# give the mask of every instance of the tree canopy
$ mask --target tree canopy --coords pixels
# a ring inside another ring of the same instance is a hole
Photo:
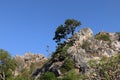
[[[81,22],[74,19],[67,19],[64,23],[63,25],[58,26],[55,32],[55,35],[53,39],[54,40],[58,43],[59,41],[60,43],[62,39],[67,39],[69,34],[73,35],[75,31],[76,28],[81,25]]]
[[[0,49],[0,80],[6,80],[11,78],[12,77],[12,73],[15,69],[17,65],[16,66],[16,61],[12,58],[8,52],[2,49]]]

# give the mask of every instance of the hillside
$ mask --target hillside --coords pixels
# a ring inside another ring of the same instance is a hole
[[[25,55],[21,56],[18,55],[13,58],[11,58],[7,51],[1,50],[0,51],[0,80],[120,80],[120,33],[118,32],[113,33],[107,32],[99,32],[98,34],[94,35],[92,30],[89,28],[84,28],[75,33],[69,38],[57,45],[55,52],[53,52],[50,58],[46,58],[42,55],[40,54],[26,53]]]
[[[73,34],[73,36],[63,43],[59,45],[58,46],[56,50],[52,55],[51,59],[45,64],[44,63],[43,67],[36,69],[36,70],[32,75],[35,79],[39,79],[39,77],[42,77],[49,72],[51,72],[51,74],[54,74],[57,78],[65,80],[73,80],[73,78],[69,79],[66,78],[66,76],[70,77],[71,74],[72,77],[77,76],[76,78],[75,80],[107,80],[119,80],[120,78],[120,53],[120,37],[119,33],[115,33],[101,32],[95,35],[93,33],[91,29],[89,28],[83,28],[77,33]],[[74,72],[73,73],[73,74],[70,73]],[[76,75],[80,75],[78,76]],[[66,79],[64,79],[65,77]],[[42,80],[44,80],[43,78]],[[78,77],[80,78],[77,78]]]

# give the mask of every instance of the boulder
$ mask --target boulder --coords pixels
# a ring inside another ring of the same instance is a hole
[[[78,41],[81,46],[83,43],[83,41],[87,40],[89,38],[93,37],[93,33],[91,29],[89,28],[85,28],[81,29],[78,33],[76,33],[72,36],[71,40],[68,41]],[[76,44],[77,44],[77,43],[76,42]]]

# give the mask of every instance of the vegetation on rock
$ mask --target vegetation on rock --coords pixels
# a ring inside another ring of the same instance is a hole
[[[63,25],[58,26],[58,27],[55,32],[55,37],[52,39],[56,41],[57,45],[55,52],[54,52],[49,60],[40,55],[37,55],[27,54],[23,57],[18,56],[14,58],[12,58],[8,52],[2,49],[0,49],[0,80],[120,80],[120,56],[119,52],[120,48],[120,33],[113,33],[115,34],[110,33],[102,32],[93,36],[93,33],[91,29],[87,28],[85,28],[74,34],[75,29],[82,24],[78,21],[73,19],[67,19]],[[50,52],[47,49],[48,53]],[[117,54],[114,53],[116,52]],[[17,76],[16,74],[17,71]]]
[[[100,33],[102,34],[97,34],[95,37],[96,39],[106,41],[110,41],[110,36],[106,33]]]
[[[50,72],[45,72],[41,78],[39,79],[42,80],[57,80],[57,78],[56,78],[54,73]]]
[[[74,62],[70,59],[66,59],[63,64],[61,68],[61,71],[64,73],[69,71],[75,68],[74,66]]]
[[[93,71],[91,72],[92,74],[88,77],[93,80],[93,79],[96,80],[102,80],[100,79],[105,80],[119,80],[120,78],[120,54],[118,54],[109,58],[105,57],[103,57],[98,61],[90,61],[90,66]]]

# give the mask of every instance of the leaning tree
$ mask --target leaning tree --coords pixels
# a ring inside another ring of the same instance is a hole
[[[73,35],[75,31],[76,28],[81,25],[81,22],[74,19],[67,19],[64,23],[63,25],[58,26],[55,32],[55,35],[53,39],[54,40],[58,43],[60,43],[62,39],[67,39],[69,34]]]

